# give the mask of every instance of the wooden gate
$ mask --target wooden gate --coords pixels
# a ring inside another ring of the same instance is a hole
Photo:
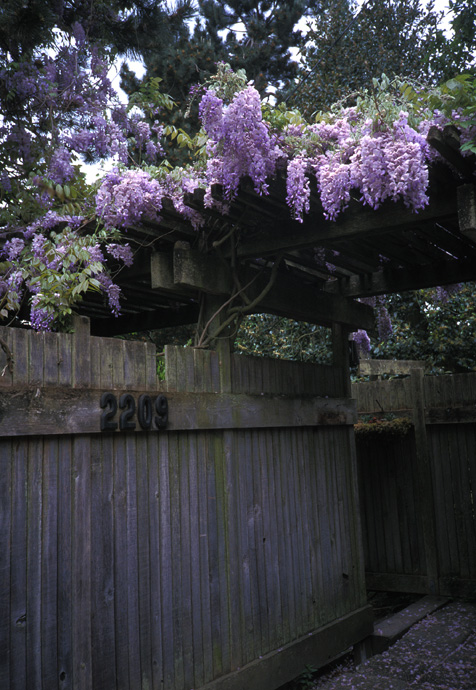
[[[230,356],[184,348],[166,349],[166,381],[157,381],[155,348],[145,343],[90,337],[87,320],[81,321],[74,334],[40,334],[25,330],[1,328],[0,381],[0,687],[10,689],[195,690],[271,690],[299,674],[307,663],[319,665],[372,632],[371,614],[366,599],[358,510],[353,432],[355,405],[341,394],[345,389],[340,368]]]
[[[409,378],[354,384],[352,390],[360,413],[382,416],[387,413],[408,417],[413,423],[413,429],[403,438],[387,437],[379,434],[357,443],[363,535],[368,588],[393,591],[430,592],[453,596],[476,595],[476,374],[424,376],[421,371],[414,371]]]

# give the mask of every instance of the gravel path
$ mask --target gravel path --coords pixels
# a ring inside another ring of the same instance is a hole
[[[428,616],[414,626],[386,652],[377,655],[354,669],[349,659],[340,667],[321,677],[313,687],[313,690],[476,690],[476,603],[450,602],[438,611]]]

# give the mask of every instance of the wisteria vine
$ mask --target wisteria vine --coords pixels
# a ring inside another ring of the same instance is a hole
[[[199,107],[202,129],[195,140],[198,162],[192,167],[171,169],[163,160],[162,140],[166,132],[159,118],[166,98],[158,93],[156,107],[136,96],[128,107],[119,102],[108,77],[109,64],[99,52],[87,44],[79,26],[59,47],[55,57],[45,57],[33,64],[9,64],[0,71],[0,78],[17,105],[23,103],[23,119],[6,111],[0,126],[1,197],[0,228],[0,318],[6,319],[29,300],[31,327],[46,330],[58,327],[89,289],[104,293],[113,314],[120,314],[120,291],[111,274],[111,262],[130,265],[134,257],[126,241],[127,229],[146,220],[159,222],[165,197],[198,229],[205,219],[184,203],[184,195],[201,186],[205,191],[205,203],[225,214],[244,177],[251,178],[257,193],[267,195],[269,181],[279,168],[286,171],[286,200],[294,220],[302,223],[310,208],[311,194],[319,194],[325,218],[335,220],[353,198],[376,210],[385,200],[401,201],[416,212],[428,204],[429,167],[438,155],[426,143],[429,127],[463,119],[461,113],[425,106],[412,88],[396,98],[388,83],[378,84],[371,95],[360,97],[352,107],[340,106],[309,124],[296,112],[263,104],[256,89],[222,65],[218,77],[202,89]],[[82,162],[107,160],[111,169],[95,184],[86,183]],[[223,201],[217,202],[211,191],[217,183],[224,189]],[[474,126],[463,129],[467,141],[474,137]]]

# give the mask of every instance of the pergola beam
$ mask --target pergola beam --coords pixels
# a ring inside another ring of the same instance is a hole
[[[164,328],[181,326],[195,323],[198,318],[198,305],[194,304],[179,307],[175,309],[166,307],[134,314],[121,316],[116,318],[103,318],[91,319],[91,335],[105,337],[119,335],[134,332],[139,332]]]
[[[368,274],[327,281],[324,286],[324,290],[330,294],[341,295],[354,298],[371,296],[446,285],[476,280],[476,266],[474,261],[455,261],[444,264],[419,266],[412,269],[405,269],[385,270]]]
[[[337,294],[332,295],[305,282],[285,271],[278,271],[276,279],[271,287],[259,302],[249,310],[244,307],[244,313],[268,313],[321,325],[331,325],[334,321],[352,330],[360,329],[373,330],[374,320],[372,308]],[[172,255],[168,254],[164,256],[155,255],[152,260],[152,285],[157,289],[167,289],[172,295],[175,289],[177,298],[183,297],[195,291],[197,296],[201,292],[213,295],[230,296],[236,288],[231,270],[223,263],[219,262],[216,257],[205,255],[178,242]],[[253,302],[261,295],[270,281],[272,269],[242,266],[239,272],[240,286],[249,286],[244,290],[249,301]],[[240,305],[242,300],[236,299]]]

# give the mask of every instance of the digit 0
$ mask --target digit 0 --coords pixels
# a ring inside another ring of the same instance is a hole
[[[152,424],[153,410],[153,406],[152,401],[149,395],[144,394],[139,397],[138,401],[137,416],[140,427],[145,430],[150,429]]]

